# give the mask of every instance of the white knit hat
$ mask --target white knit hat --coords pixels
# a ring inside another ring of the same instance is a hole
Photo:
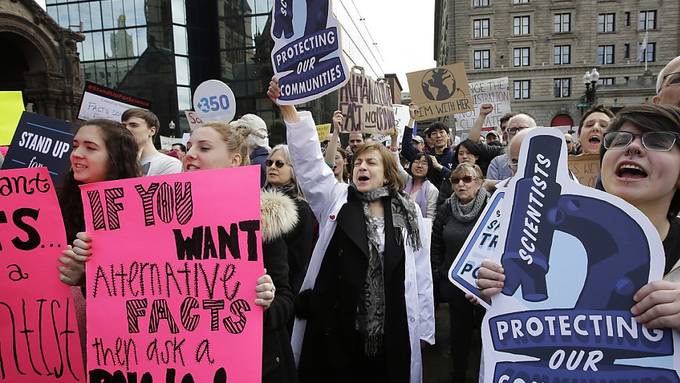
[[[269,147],[268,132],[265,121],[260,117],[253,114],[247,114],[236,120],[231,122],[230,126],[237,129],[243,129],[246,136],[247,134],[246,143],[252,148],[257,146],[262,147]]]

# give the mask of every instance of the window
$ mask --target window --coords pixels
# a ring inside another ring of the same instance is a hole
[[[603,14],[598,14],[598,20],[597,31],[600,33],[606,33],[615,32],[615,13],[607,13]]]
[[[642,62],[655,62],[655,59],[656,43],[652,42],[648,42],[646,47],[646,51],[644,48],[643,50],[642,44],[638,44],[640,54],[639,61]]]
[[[571,79],[569,78],[559,78],[554,80],[554,97],[559,98],[563,98],[570,97]]]
[[[514,91],[514,99],[518,100],[521,99],[530,99],[530,86],[531,80],[517,80],[513,81]]]
[[[528,4],[529,2],[529,0],[513,0],[513,4]]]
[[[474,69],[486,69],[490,68],[490,50],[475,50],[474,53],[474,66],[473,64]]]
[[[615,85],[615,78],[613,77],[600,77],[598,81],[598,85],[603,86]]]
[[[486,18],[487,19],[477,19],[473,21],[473,38],[488,38],[490,35],[490,19]]]
[[[571,31],[571,22],[570,18],[571,14],[569,13],[564,13],[560,14],[554,14],[554,33],[562,33]]]
[[[473,7],[488,7],[489,5],[489,0],[473,0]]]
[[[554,65],[560,65],[571,64],[570,56],[570,45],[558,45],[554,47]]]
[[[526,35],[530,34],[530,16],[517,16],[513,18],[513,35]]]
[[[628,27],[630,26],[631,22],[631,13],[629,12],[625,12],[625,26]]]
[[[513,66],[516,67],[526,66],[530,66],[530,48],[526,47],[521,48],[513,48]]]
[[[639,16],[639,21],[638,30],[651,30],[656,29],[656,10],[650,10],[648,11],[640,11]]]
[[[629,57],[630,59],[630,45],[629,43],[625,43],[624,46],[624,58],[628,59]]]
[[[611,64],[615,64],[614,55],[614,45],[600,45],[597,49],[597,63],[600,65]]]

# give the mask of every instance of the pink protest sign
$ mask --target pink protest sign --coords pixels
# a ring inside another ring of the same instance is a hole
[[[156,382],[255,382],[261,379],[263,309],[254,305],[256,281],[263,273],[260,233],[259,167],[241,167],[89,184],[81,187],[87,232],[93,237],[92,259],[87,264],[86,274],[88,373],[90,383],[151,381]]]
[[[28,382],[32,383],[53,382],[85,382],[82,356],[75,315],[75,309],[68,286],[60,282],[57,267],[61,251],[66,247],[64,227],[53,184],[46,168],[0,170],[0,382]]]

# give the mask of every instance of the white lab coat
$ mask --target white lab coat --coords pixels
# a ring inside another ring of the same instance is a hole
[[[313,288],[328,246],[336,228],[336,219],[342,207],[347,201],[349,184],[338,183],[332,171],[324,162],[314,121],[309,112],[299,112],[300,122],[287,124],[287,139],[297,181],[319,222],[319,237],[313,252],[301,290]],[[418,210],[419,225],[422,247],[417,251],[406,245],[409,241],[405,240],[405,277],[404,284],[406,309],[411,351],[410,383],[418,383],[422,381],[422,362],[420,348],[420,339],[434,345],[435,324],[434,317],[433,286],[430,261],[430,243],[431,221],[423,218]],[[296,362],[299,361],[306,324],[305,320],[296,318],[291,341]],[[405,228],[402,233],[405,239],[407,234]]]

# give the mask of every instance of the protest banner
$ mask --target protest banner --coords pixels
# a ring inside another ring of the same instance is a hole
[[[160,136],[160,142],[162,151],[163,150],[171,150],[173,145],[177,143],[185,144],[186,145],[183,138]]]
[[[418,107],[415,120],[420,121],[472,111],[474,104],[463,64],[459,63],[416,72],[406,73],[412,100]]]
[[[630,310],[635,303],[632,296],[650,281],[662,279],[664,264],[664,250],[657,231],[644,214],[618,197],[574,182],[569,177],[566,145],[562,133],[552,128],[538,128],[529,133],[522,145],[517,175],[509,180],[500,209],[498,243],[494,261],[501,264],[505,273],[504,288],[493,298],[482,325],[484,382],[551,381],[602,381],[633,382],[641,380],[680,382],[680,340],[678,332],[668,329],[649,329],[636,321]]]
[[[7,155],[2,165],[2,169],[46,167],[54,183],[58,185],[61,181],[62,176],[69,168],[69,159],[74,135],[71,124],[64,121],[28,112],[23,112],[13,139],[9,147]]]
[[[15,131],[19,120],[24,109],[23,99],[21,91],[0,91],[0,145],[9,145],[12,140]]]
[[[212,79],[202,82],[196,89],[193,96],[193,104],[196,112],[202,121],[219,121],[228,123],[234,118],[236,111],[236,100],[233,92],[228,85],[219,80]]]
[[[487,115],[484,125],[484,127],[500,127],[500,118],[507,113],[511,112],[511,99],[508,87],[508,77],[492,79],[472,82],[468,83],[474,104],[474,110],[456,115],[457,131],[466,131],[471,129],[474,123],[475,119],[479,116],[480,106],[486,103],[493,105],[493,111]]]
[[[97,183],[82,186],[86,229],[92,236],[96,257],[92,257],[87,268],[87,317],[88,371],[90,382],[136,381],[171,382],[253,382],[261,380],[263,308],[254,305],[256,280],[263,274],[259,197],[259,167],[249,166]],[[215,185],[238,185],[238,187],[215,187]]]
[[[402,142],[403,134],[405,134],[405,131],[408,130],[408,134],[412,134],[412,127],[408,126],[409,129],[406,129],[408,124],[410,120],[410,116],[409,107],[405,105],[393,104],[393,108],[395,117],[395,125],[398,129],[399,133],[398,139],[400,144]]]
[[[580,155],[570,155],[568,158],[568,165],[569,169],[580,183],[586,186],[595,187],[600,170],[600,158],[599,154],[582,154]]]
[[[199,115],[194,111],[185,111],[185,115],[189,124],[191,132],[192,131],[199,127],[203,124],[203,122]]]
[[[99,119],[107,119],[120,122],[122,114],[128,109],[138,107],[136,108],[150,109],[151,105],[149,101],[133,96],[90,82],[86,82],[79,110],[78,119],[82,120]]]
[[[45,168],[27,168],[0,171],[0,269],[3,273],[0,277],[1,311],[0,318],[0,382],[22,383],[65,382],[85,382],[81,346],[75,314],[75,308],[69,287],[59,280],[58,259],[66,246],[66,237],[55,189]]]
[[[389,84],[382,79],[374,80],[365,74],[364,69],[360,67],[353,67],[347,83],[339,92],[339,109],[344,117],[344,122],[340,132],[359,132],[377,134],[388,134],[395,125],[395,116],[392,104],[391,90]]]
[[[272,22],[270,31],[274,44],[271,54],[271,60],[275,75],[279,80],[281,94],[277,102],[282,105],[294,105],[314,100],[343,87],[348,78],[349,69],[342,53],[341,28],[339,23],[332,13],[332,0],[319,0],[303,2],[297,2],[286,0],[275,0],[272,9]]]
[[[317,133],[319,140],[319,142],[324,142],[322,141],[326,140],[330,133],[331,126],[330,122],[326,124],[322,124],[316,125]]]

